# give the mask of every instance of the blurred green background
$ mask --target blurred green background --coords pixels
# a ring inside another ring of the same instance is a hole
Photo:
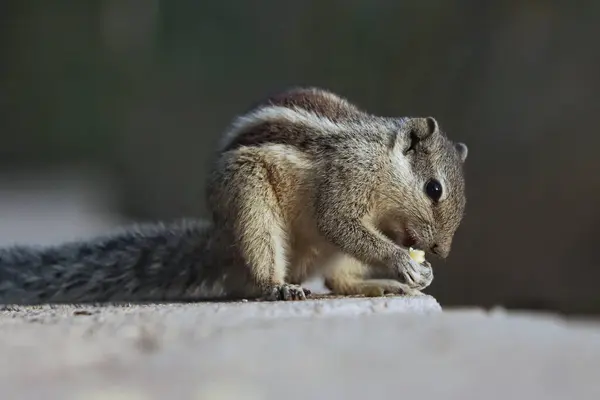
[[[467,217],[458,233],[450,259],[436,264],[436,278],[429,291],[445,306],[468,305],[555,310],[572,313],[600,313],[600,255],[594,248],[600,232],[600,160],[597,155],[600,141],[595,131],[600,102],[600,46],[595,44],[600,32],[600,2],[400,0],[212,1],[166,0],[5,0],[0,3],[0,168],[4,177],[22,171],[38,176],[42,191],[56,188],[42,175],[53,167],[68,172],[101,171],[113,194],[112,210],[128,220],[166,219],[204,214],[204,174],[216,141],[232,117],[265,95],[295,85],[322,86],[345,96],[373,113],[388,115],[434,115],[452,138],[469,144]],[[9,233],[17,227],[22,217],[9,219],[9,212],[0,210],[0,223]],[[37,230],[53,231],[57,224],[40,219]]]

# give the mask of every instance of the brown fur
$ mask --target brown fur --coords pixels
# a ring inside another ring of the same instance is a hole
[[[134,227],[102,237],[44,248],[22,246],[0,249],[0,302],[26,304],[69,302],[204,300],[243,297],[260,297],[271,300],[305,299],[307,294],[301,285],[309,276],[324,274],[326,284],[334,293],[376,295],[387,293],[416,293],[430,284],[433,278],[431,264],[417,264],[410,257],[406,247],[413,246],[445,258],[449,254],[454,234],[462,219],[465,203],[463,167],[468,151],[466,145],[452,142],[443,134],[434,118],[384,118],[368,114],[333,93],[314,88],[299,89],[272,96],[235,120],[223,139],[206,187],[211,221],[186,220],[171,224],[152,224]],[[439,180],[435,192],[425,190],[431,180]]]
[[[353,117],[360,116],[363,112],[354,105],[332,93],[318,88],[296,88],[283,93],[279,93],[267,99],[263,105],[280,106],[291,108],[297,107],[314,113],[320,116],[325,117],[337,122]]]
[[[335,94],[319,89],[297,89],[271,97],[237,120],[227,137],[208,186],[209,201],[215,224],[215,235],[232,244],[226,251],[231,252],[233,262],[222,266],[229,276],[249,276],[251,280],[240,283],[242,293],[255,293],[268,298],[304,298],[304,292],[299,285],[307,278],[318,273],[325,275],[327,286],[336,293],[349,294],[415,293],[430,284],[433,276],[429,262],[419,265],[411,260],[403,244],[410,240],[416,246],[444,257],[449,253],[453,236],[462,218],[465,202],[462,167],[466,154],[466,146],[449,141],[432,118],[385,118],[369,115]],[[426,196],[423,186],[430,177],[443,180],[445,193],[438,205]],[[415,140],[415,149],[405,154],[411,140]]]

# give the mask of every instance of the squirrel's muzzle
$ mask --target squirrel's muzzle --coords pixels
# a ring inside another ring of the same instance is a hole
[[[451,247],[450,244],[445,245],[441,245],[437,243],[436,243],[432,245],[430,249],[432,253],[439,257],[443,259],[447,258],[450,252]]]

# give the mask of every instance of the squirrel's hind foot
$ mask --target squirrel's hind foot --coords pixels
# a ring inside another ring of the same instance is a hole
[[[326,282],[327,287],[335,294],[350,296],[356,295],[368,297],[380,297],[388,295],[395,295],[416,296],[423,294],[417,290],[412,288],[408,285],[395,280],[387,279],[372,279],[351,281],[337,280],[331,280],[331,279]]]
[[[272,286],[265,290],[261,300],[268,301],[277,301],[284,300],[282,301],[305,300],[311,294],[310,290],[304,288],[299,285],[293,284],[284,283],[284,284]]]

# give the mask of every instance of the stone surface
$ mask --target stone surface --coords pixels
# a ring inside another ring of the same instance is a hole
[[[0,398],[22,399],[319,399],[419,398],[424,399],[489,399],[524,398],[531,399],[600,399],[600,383],[596,377],[600,368],[600,324],[569,322],[551,316],[517,315],[472,310],[439,312],[434,299],[423,297],[417,300],[400,298],[326,300],[288,303],[223,303],[95,307],[77,306],[6,308],[0,312]]]
[[[442,310],[433,298],[426,296],[417,298],[341,299],[283,303],[219,303],[91,307],[75,306],[13,308],[0,306],[0,399],[172,399],[269,399],[283,400],[330,399],[359,400],[383,398],[508,400],[512,399],[600,399],[600,324],[570,322],[551,316],[468,310]],[[18,242],[48,244],[97,234],[122,223],[102,198],[102,191],[81,184],[89,179],[74,179],[74,183],[47,178],[0,180],[0,245]],[[324,291],[318,280],[307,285],[317,293]]]

